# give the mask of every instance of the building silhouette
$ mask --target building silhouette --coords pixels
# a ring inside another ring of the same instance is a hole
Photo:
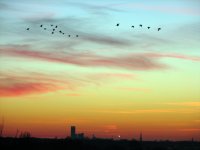
[[[84,139],[84,133],[80,133],[76,135],[76,139]]]
[[[76,138],[76,127],[75,126],[71,126],[71,138],[74,139]]]
[[[71,139],[84,139],[84,133],[76,133],[76,126],[71,126]]]

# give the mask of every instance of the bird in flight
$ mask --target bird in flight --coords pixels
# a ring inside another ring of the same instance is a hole
[[[117,23],[116,26],[119,26],[119,23]]]
[[[142,24],[138,25],[141,27],[142,27]]]
[[[29,28],[25,29],[28,30],[29,30]]]
[[[134,28],[134,26],[130,26],[133,28]]]
[[[51,26],[53,26],[52,24]]]
[[[51,33],[54,34],[54,32]]]
[[[61,33],[64,35],[66,33]]]
[[[55,31],[55,29],[52,30]]]
[[[57,26],[54,27],[57,28]]]
[[[46,30],[46,28],[43,29]]]
[[[158,28],[158,31],[162,30],[160,29],[162,28]]]
[[[68,35],[69,37],[71,36],[69,35]]]
[[[78,35],[75,36],[78,37]]]
[[[150,29],[150,27],[146,27],[149,29]]]
[[[40,25],[41,28],[43,25]]]
[[[61,29],[59,32],[62,33]]]

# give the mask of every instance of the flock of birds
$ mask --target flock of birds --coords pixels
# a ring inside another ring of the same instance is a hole
[[[138,26],[142,28],[144,26],[141,24]],[[156,29],[159,31],[162,29],[160,27]],[[121,23],[117,23],[116,26],[118,27],[120,24]],[[150,29],[152,27],[148,26],[147,29]],[[131,27],[134,28],[136,27],[132,25]]]
[[[57,31],[59,34],[66,35],[64,34],[66,33],[61,30],[58,31],[58,26],[56,25],[51,24],[50,27],[51,27],[50,31],[52,35],[53,34]],[[42,25],[41,23],[40,28],[43,28],[43,30],[47,30],[47,27],[44,27],[43,23]],[[25,29],[28,31],[31,29],[29,27]],[[79,37],[79,35],[75,35],[75,37]],[[68,37],[71,37],[71,35],[68,35]]]
[[[50,30],[51,34],[54,34],[57,30],[59,34],[66,35],[64,34],[66,33],[61,30],[58,31],[58,26],[56,25],[51,24],[50,27],[52,27]],[[42,25],[41,23],[40,28],[43,28],[43,30],[47,30],[46,26],[45,28],[43,24]],[[120,23],[117,23],[116,26],[119,27],[120,25]],[[142,28],[144,26],[141,24],[138,26]],[[162,29],[160,27],[156,29],[159,31]],[[152,27],[148,26],[147,29],[150,29]],[[26,28],[27,31],[31,30],[29,29],[31,28]],[[79,35],[75,35],[75,37],[79,37]],[[136,27],[132,25],[131,27],[134,28]],[[68,37],[71,37],[71,35],[68,35]]]

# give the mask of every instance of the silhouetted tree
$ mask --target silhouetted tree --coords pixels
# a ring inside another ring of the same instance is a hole
[[[0,125],[0,136],[1,138],[3,134],[4,124],[4,119],[3,117],[2,122]]]
[[[30,138],[31,136],[30,132],[24,131],[26,132],[21,132],[21,133],[19,137],[20,138]]]

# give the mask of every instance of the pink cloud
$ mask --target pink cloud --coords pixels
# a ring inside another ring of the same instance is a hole
[[[90,53],[65,53],[57,51],[50,52],[44,51],[36,51],[23,49],[15,48],[7,48],[3,47],[5,48],[0,48],[0,53],[3,57],[3,55],[15,57],[29,58],[32,59],[44,61],[59,63],[70,64],[79,66],[90,67],[103,67],[120,68],[132,70],[145,70],[166,69],[167,67],[166,65],[159,62],[158,63],[158,58],[172,58],[188,60],[195,61],[200,61],[200,57],[198,56],[192,56],[177,54],[173,54],[151,53],[135,53],[123,55],[110,56],[106,56]],[[114,74],[111,76],[118,76],[125,77],[125,75],[114,75]]]
[[[60,90],[70,90],[74,89],[77,85],[73,81],[73,83],[68,81],[64,79],[56,79],[56,77],[51,77],[47,75],[36,74],[32,73],[33,74],[27,74],[22,76],[18,75],[2,74],[0,74],[0,97],[12,97],[34,94],[40,94],[57,91]]]
[[[137,75],[125,73],[97,73],[99,74],[94,74],[87,76],[91,79],[96,79],[94,80],[98,79],[97,80],[112,78],[121,79],[126,79],[130,80],[138,78],[135,76]]]
[[[19,57],[28,58],[46,61],[53,62],[61,63],[70,64],[81,66],[96,67],[108,67],[121,68],[133,70],[144,70],[161,69],[166,68],[166,66],[155,61],[156,60],[150,59],[146,56],[142,54],[133,54],[121,56],[106,56],[91,54],[84,54],[80,53],[74,54],[66,53],[37,51],[24,50],[12,48],[3,48],[5,49],[0,48],[0,54],[5,55]]]
[[[149,57],[156,58],[171,58],[182,59],[194,61],[200,61],[200,57],[198,56],[190,56],[178,54],[168,54],[154,53],[147,53],[145,54]]]
[[[41,83],[14,83],[16,84],[8,85],[4,86],[0,85],[0,97],[6,97],[17,96],[33,94],[40,93],[46,93],[51,91],[55,91],[59,89],[59,88],[54,85]]]

